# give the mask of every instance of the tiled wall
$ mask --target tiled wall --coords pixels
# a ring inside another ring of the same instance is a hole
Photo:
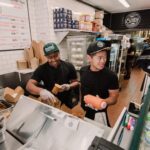
[[[24,58],[23,51],[23,50],[19,51],[12,51],[0,52],[0,74],[4,74],[10,72],[16,71],[17,69],[16,60]]]
[[[63,7],[67,9],[70,9],[75,12],[86,13],[90,14],[94,14],[94,9],[81,3],[74,0],[28,0],[28,2],[30,18],[31,36],[32,40],[42,40],[46,43],[52,41],[58,43],[56,33],[54,32],[53,25],[53,8],[59,7]],[[23,50],[21,51],[16,51],[0,52],[0,74],[4,74],[5,73],[14,71],[17,69],[16,60],[24,58],[24,54]],[[66,58],[67,60],[67,51],[66,42],[64,41],[60,44],[62,45],[59,45],[61,53],[61,58],[65,60]]]
[[[34,19],[36,19],[37,35],[37,39],[40,40],[44,41],[46,43],[50,41],[50,29],[51,31],[49,24],[49,18],[48,11],[47,0],[35,0],[35,14],[36,18]]]
[[[11,51],[0,51],[0,74],[3,74],[15,71],[17,70],[17,66],[16,61],[20,59],[23,59],[24,57],[24,51],[22,50],[13,50]],[[31,34],[32,39],[35,39],[36,41],[37,37],[36,27],[35,16],[35,9],[34,0],[28,0],[29,8],[30,18],[31,32],[32,36]]]

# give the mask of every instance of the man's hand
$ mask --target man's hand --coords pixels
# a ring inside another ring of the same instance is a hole
[[[98,110],[94,108],[91,104],[85,104],[85,106],[90,108],[96,111],[98,111]]]
[[[45,89],[42,89],[40,92],[40,96],[43,101],[47,101],[51,100],[52,102],[56,102],[56,99],[54,95],[49,91]]]
[[[70,84],[62,84],[61,87],[62,91],[61,92],[70,90]]]

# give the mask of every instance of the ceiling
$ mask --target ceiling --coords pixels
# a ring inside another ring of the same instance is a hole
[[[86,3],[101,9],[105,10],[107,12],[113,13],[126,12],[138,10],[150,9],[150,0],[126,0],[130,5],[130,7],[129,8],[125,8],[118,0],[77,0],[85,3]]]

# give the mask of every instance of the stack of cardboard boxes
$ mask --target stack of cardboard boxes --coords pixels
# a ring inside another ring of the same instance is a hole
[[[98,32],[102,32],[103,24],[104,12],[102,11],[96,11],[95,13],[94,20],[93,17],[91,15],[87,14],[80,15],[79,24],[79,28],[80,30],[91,31]]]
[[[40,42],[32,41],[31,46],[32,47],[24,49],[25,55],[25,59],[19,60],[17,60],[17,66],[19,70],[24,69],[30,68],[35,69],[40,65],[38,64],[42,64],[45,63],[47,59],[46,58],[44,55],[43,48],[44,44],[41,40]]]
[[[87,14],[82,14],[81,16],[80,14],[79,23],[79,29],[81,30],[88,31],[92,31],[92,19],[93,19],[91,15]]]
[[[96,32],[101,32],[103,27],[103,23],[104,13],[103,11],[96,11],[95,14],[95,18],[93,22],[93,29],[92,30]]]

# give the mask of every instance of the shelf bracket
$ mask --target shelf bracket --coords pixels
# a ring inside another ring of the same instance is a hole
[[[69,31],[64,31],[60,32],[56,32],[56,33],[58,44],[60,44],[67,35],[68,35]]]

